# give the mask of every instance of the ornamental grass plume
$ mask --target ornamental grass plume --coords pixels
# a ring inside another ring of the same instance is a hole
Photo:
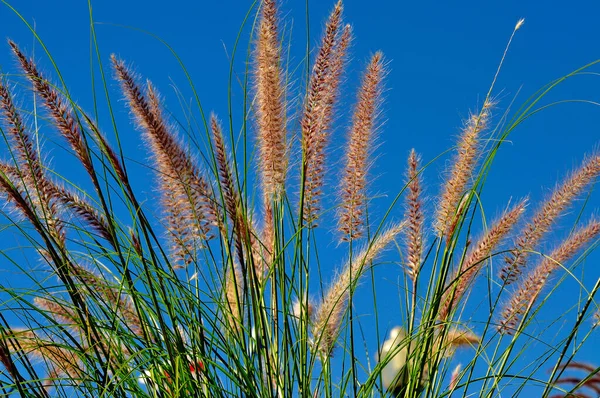
[[[243,261],[244,245],[243,239],[247,237],[247,227],[245,224],[241,207],[241,199],[239,195],[238,189],[234,181],[234,177],[229,158],[229,153],[225,145],[222,129],[216,117],[213,113],[210,118],[211,131],[218,171],[219,179],[219,183],[222,189],[224,206],[227,218],[231,221],[237,255],[241,261]]]
[[[444,322],[457,302],[462,298],[468,288],[473,285],[473,280],[481,269],[486,261],[492,254],[518,221],[525,210],[526,202],[525,200],[518,203],[509,210],[505,211],[504,213],[480,239],[472,248],[460,265],[449,279],[449,282],[441,300],[441,307],[439,313],[439,319]]]
[[[570,397],[591,398],[600,395],[600,381],[599,368],[591,364],[579,362],[571,362],[560,366],[561,371],[565,372],[566,371],[572,372],[573,371],[585,372],[586,376],[564,375],[558,377],[554,383],[554,389],[562,391],[549,397],[554,398]],[[567,385],[570,387],[558,387],[562,385],[563,386]]]
[[[225,269],[226,277],[224,285],[225,298],[227,305],[224,315],[226,317],[230,330],[235,331],[235,333],[241,333],[243,322],[243,285],[243,276],[238,264],[236,262],[226,270]]]
[[[73,381],[78,382],[84,379],[85,376],[81,360],[76,353],[58,343],[42,338],[32,331],[15,329],[11,331],[10,337],[18,349],[30,355],[39,360],[46,362],[49,370],[46,380],[43,385],[46,390],[50,389],[54,383],[59,382]]]
[[[406,272],[411,279],[415,284],[417,275],[421,266],[423,246],[423,227],[424,223],[423,204],[421,184],[421,179],[419,173],[419,157],[413,148],[409,154],[408,165],[407,182],[408,192],[406,196],[405,213],[405,218],[407,222],[406,233],[406,264],[405,266]]]
[[[510,154],[509,135],[524,121],[555,108],[543,103],[546,93],[578,74],[595,77],[600,60],[556,81],[495,121],[492,115],[498,74],[521,20],[515,27],[480,111],[468,117],[445,169],[445,157],[410,150],[407,164],[394,167],[383,185],[369,183],[377,141],[384,136],[380,115],[385,108],[382,95],[389,59],[378,50],[365,60],[366,69],[357,73],[348,60],[367,55],[350,48],[355,30],[347,23],[342,0],[333,1],[321,35],[313,44],[311,23],[307,28],[308,45],[304,54],[296,53],[296,27],[291,30],[279,1],[261,0],[255,4],[256,19],[247,18],[233,47],[226,109],[217,95],[196,90],[194,74],[170,45],[192,91],[176,87],[173,94],[158,95],[165,83],[142,81],[122,59],[112,55],[107,67],[90,5],[92,96],[93,111],[86,111],[89,101],[76,102],[78,90],[69,91],[67,75],[47,71],[10,40],[18,73],[0,75],[0,129],[6,146],[0,161],[1,232],[0,247],[4,278],[0,278],[0,396],[203,397],[354,397],[437,398],[455,395],[492,397],[528,394],[542,396],[595,393],[597,369],[581,365],[587,350],[592,351],[600,311],[597,305],[600,282],[593,261],[583,262],[599,244],[600,222],[592,216],[588,224],[581,223],[598,201],[592,187],[600,171],[600,156],[595,152],[540,205],[530,220],[522,222],[528,200],[512,202],[495,221],[488,219],[488,207],[507,202],[517,184],[505,184],[495,191],[495,156]],[[397,160],[405,131],[393,132],[400,139],[378,149]],[[564,214],[585,190],[590,193],[575,215]],[[553,242],[558,228],[576,226],[563,241]],[[132,120],[122,117],[115,98],[123,98]],[[430,174],[444,174],[441,186],[429,186]],[[431,202],[424,193],[433,188],[440,194]],[[590,373],[585,377],[570,377],[578,369]],[[247,59],[240,64],[240,49],[245,47]],[[204,112],[207,100],[216,113]],[[394,118],[403,116],[401,111],[389,109]],[[547,256],[543,244],[556,247]],[[172,95],[183,109],[171,106]],[[537,267],[526,266],[536,255]],[[111,68],[117,84],[108,80]]]
[[[377,119],[381,99],[382,81],[385,71],[383,55],[380,51],[372,56],[364,74],[361,86],[359,90],[357,103],[353,115],[345,157],[345,165],[342,172],[340,187],[340,199],[341,203],[338,215],[338,229],[342,235],[341,240],[348,241],[359,238],[364,234],[365,224],[365,208],[367,201],[366,191],[367,181],[367,174],[369,166],[369,155],[377,126]]]
[[[47,312],[50,317],[54,319],[55,323],[62,326],[67,327],[73,330],[75,334],[86,336],[80,329],[79,326],[82,322],[79,322],[79,316],[65,303],[59,303],[55,298],[37,297],[34,300],[34,304],[43,311]]]
[[[136,83],[132,74],[122,61],[113,56],[111,58],[117,77],[121,84],[123,92],[135,117],[136,122],[141,129],[152,153],[159,172],[158,178],[162,204],[167,213],[167,229],[172,242],[172,251],[176,260],[175,267],[183,267],[188,265],[194,260],[194,252],[204,245],[204,241],[211,238],[210,228],[217,218],[218,211],[208,184],[201,174],[199,169],[190,156],[183,148],[165,123],[156,91],[149,81],[145,94]]]
[[[20,200],[15,197],[16,193],[11,194],[15,203],[26,214],[33,212],[36,207],[41,211],[49,229],[60,242],[64,241],[64,232],[61,224],[58,220],[58,214],[59,210],[56,201],[56,191],[48,180],[38,155],[34,149],[32,139],[26,130],[20,114],[15,106],[10,92],[3,82],[0,82],[0,101],[10,141],[15,152],[15,156],[18,166],[14,168],[6,164],[1,165],[5,179],[5,183],[20,187],[21,195],[30,199],[32,208],[26,210],[23,203],[19,204]],[[14,50],[19,51],[12,42]]]
[[[465,209],[460,205],[467,191],[469,183],[474,175],[476,163],[480,155],[481,143],[481,135],[488,127],[492,108],[494,104],[491,100],[486,100],[480,112],[469,117],[463,129],[451,167],[439,197],[436,214],[435,229],[438,235],[445,237],[448,241],[453,234],[461,214]]]
[[[565,266],[563,264],[568,261],[581,250],[591,241],[600,235],[600,222],[592,219],[588,224],[578,229],[566,239],[547,257],[543,258],[537,266],[521,281],[502,311],[498,329],[501,333],[512,334],[524,315],[528,312],[538,298],[551,275],[558,269]]]
[[[527,257],[537,244],[550,230],[552,226],[582,191],[600,175],[600,155],[595,153],[584,161],[582,165],[565,180],[561,185],[557,187],[549,198],[543,204],[530,221],[523,229],[515,243],[515,247],[505,258],[506,263],[501,272],[501,278],[508,284],[515,282],[518,278],[526,264]]]
[[[83,166],[90,175],[94,176],[95,174],[90,153],[79,123],[79,122],[65,101],[61,96],[40,73],[33,61],[28,59],[21,51],[14,41],[8,41],[19,63],[28,78],[32,83],[36,92],[44,102],[45,106],[49,112],[58,130],[69,143]]]
[[[349,261],[342,269],[340,273],[329,288],[322,301],[315,310],[313,332],[314,350],[325,356],[331,355],[341,326],[342,318],[347,307],[350,292],[364,273],[373,266],[373,262],[381,253],[402,231],[405,226],[404,222],[390,227],[378,236],[366,247]]]
[[[265,262],[266,267],[270,266],[275,248],[275,218],[277,209],[273,208],[274,202],[278,201],[283,193],[287,166],[286,139],[287,131],[286,127],[284,73],[282,67],[281,45],[279,35],[277,16],[277,8],[275,0],[264,0],[261,5],[260,18],[254,52],[254,89],[256,93],[256,104],[255,109],[256,115],[258,155],[259,159],[259,172],[262,192],[263,222],[261,237],[262,243],[266,253]]]
[[[284,185],[287,164],[286,157],[285,95],[284,76],[281,64],[281,46],[278,27],[276,2],[272,0],[266,0],[262,2],[255,50],[254,81],[256,96],[256,114],[258,135],[259,165],[264,200],[266,204],[281,195]]]
[[[325,33],[314,64],[308,85],[309,89],[304,102],[304,109],[301,118],[303,159],[304,165],[303,216],[310,226],[316,227],[320,209],[319,203],[323,187],[325,151],[331,130],[333,108],[337,99],[340,80],[351,32],[349,26],[342,28],[342,2],[338,0],[326,24]]]
[[[27,182],[30,186],[39,187],[39,193],[46,196],[50,196],[42,166],[37,153],[34,148],[34,144],[30,136],[27,132],[20,114],[15,106],[10,92],[3,82],[0,81],[0,104],[2,108],[7,129],[15,155],[17,161],[22,171],[22,178],[28,180]]]

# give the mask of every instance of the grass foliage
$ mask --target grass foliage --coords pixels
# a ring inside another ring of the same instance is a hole
[[[111,122],[101,126],[96,116],[76,104],[60,74],[48,76],[13,42],[9,42],[18,73],[4,75],[0,83],[1,127],[5,146],[0,165],[0,191],[2,198],[2,239],[16,240],[17,246],[3,245],[2,260],[32,286],[24,291],[3,277],[0,286],[0,392],[3,396],[188,397],[374,397],[516,396],[536,386],[538,397],[599,394],[598,368],[577,360],[599,317],[595,297],[600,286],[584,283],[573,273],[599,241],[600,220],[578,216],[566,237],[553,233],[575,201],[590,192],[600,172],[600,154],[592,151],[540,204],[513,198],[495,219],[488,220],[479,201],[495,157],[512,131],[524,120],[540,111],[539,101],[565,79],[585,71],[592,63],[546,86],[514,112],[494,121],[493,83],[479,110],[466,119],[456,145],[438,158],[425,161],[412,149],[405,165],[405,184],[388,209],[370,211],[369,170],[376,157],[373,141],[381,127],[382,92],[387,71],[384,54],[375,52],[366,63],[356,94],[349,93],[344,80],[353,29],[344,22],[342,1],[334,5],[318,46],[309,53],[310,69],[297,103],[287,82],[296,78],[286,56],[277,0],[263,0],[256,7],[248,70],[240,78],[245,97],[223,121],[197,104],[190,132],[165,107],[157,88],[137,75],[124,59],[98,54]],[[566,279],[581,282],[580,296],[570,298],[577,314],[550,342],[537,323],[544,305]],[[131,127],[121,126],[112,112],[125,104],[144,144],[152,176],[136,174],[117,132]],[[374,313],[401,302],[407,317],[387,334],[383,327],[361,324],[353,302],[377,297]],[[399,297],[376,296],[365,281],[377,278],[377,263],[398,263]],[[72,156],[55,162],[80,170],[80,180],[70,180],[54,169],[48,155],[47,129],[56,131]],[[448,158],[448,167],[434,200],[425,198],[423,171],[435,161]],[[348,253],[330,281],[331,267],[320,261],[334,244]],[[340,96],[356,98],[349,122],[337,118]],[[338,161],[330,158],[332,141],[343,142],[344,156]],[[152,187],[150,199],[134,188],[139,178],[151,178],[142,185]],[[36,103],[18,106],[28,86],[34,90]],[[471,317],[471,301],[486,308],[484,319]],[[46,120],[39,136],[29,121]],[[537,345],[544,347],[537,356],[525,355]],[[323,224],[335,228],[334,234],[322,233]],[[452,361],[460,349],[463,366]],[[335,205],[324,199],[333,194]]]

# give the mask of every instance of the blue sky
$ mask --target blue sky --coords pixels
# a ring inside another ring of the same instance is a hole
[[[406,156],[413,146],[427,162],[454,144],[463,119],[480,105],[487,92],[513,27],[519,18],[526,18],[525,25],[517,33],[494,90],[498,102],[495,121],[514,102],[513,111],[540,87],[600,57],[600,3],[591,0],[574,3],[534,1],[507,1],[415,2],[346,0],[345,20],[353,25],[355,37],[351,52],[352,59],[345,87],[344,104],[351,106],[360,70],[374,51],[382,49],[389,63],[378,150],[371,193],[389,195],[374,201],[376,217],[382,215],[391,198],[402,187]],[[188,68],[206,111],[214,110],[224,119],[227,113],[227,90],[230,53],[240,26],[252,2],[227,0],[219,2],[173,0],[169,2],[132,0],[128,1],[103,0],[92,2],[104,65],[113,52],[130,62],[140,74],[154,81],[175,113],[180,106],[170,84],[180,86],[189,99],[185,78],[169,51],[152,37],[123,25],[153,33],[171,45]],[[600,106],[588,103],[567,103],[553,107],[529,119],[515,130],[497,158],[482,198],[487,218],[496,216],[509,200],[530,195],[533,208],[566,173],[574,168],[600,141]],[[13,4],[27,21],[33,24],[59,66],[74,99],[84,108],[91,109],[89,16],[87,2],[71,0],[56,2],[21,0]],[[52,67],[22,22],[5,6],[0,6],[0,64],[3,72],[15,72],[14,63],[4,39],[13,38],[29,55],[34,51],[44,71],[52,74]],[[289,0],[282,3],[282,14],[291,30],[290,69],[301,66],[306,44],[305,1]],[[564,100],[586,100],[600,102],[600,78],[590,74],[569,79],[543,100],[544,104]],[[136,150],[130,156],[143,163],[146,159],[136,132],[127,124],[129,117],[122,101],[113,105],[124,127],[123,142]],[[309,1],[311,46],[318,42],[322,25],[334,1]],[[382,296],[397,297],[398,267],[386,264],[377,275]],[[427,193],[436,196],[447,158],[442,158],[424,174]],[[397,305],[381,322],[382,331],[402,322]],[[333,144],[333,151],[342,147],[347,115],[341,110],[341,119]],[[332,252],[329,260],[338,266],[344,260],[336,256],[342,252],[332,243],[324,247]],[[600,207],[600,198],[594,193],[585,216]],[[244,52],[238,54],[235,71],[241,75],[244,70]],[[589,287],[600,274],[596,266],[586,277]],[[297,73],[292,80],[292,88],[299,89],[303,77]],[[61,167],[61,151],[55,150],[52,155],[57,166]],[[567,217],[558,233],[563,237],[570,225]],[[587,259],[589,266],[599,262],[600,252]],[[577,290],[566,289],[559,294],[570,296],[579,294]],[[140,171],[138,183],[142,186],[147,175]],[[118,97],[116,84],[110,83],[109,90]],[[598,348],[600,339],[590,339],[591,347]],[[239,89],[234,91],[234,102],[241,99]],[[325,224],[324,239],[332,239]],[[358,305],[359,310],[368,315],[369,310]],[[368,283],[361,287],[370,292]]]

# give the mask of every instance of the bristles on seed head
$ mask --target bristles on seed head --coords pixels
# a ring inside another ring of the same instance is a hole
[[[68,307],[67,303],[61,302],[53,298],[35,297],[34,300],[35,305],[39,308],[49,313],[56,323],[62,326],[66,326],[74,331],[78,334],[82,334],[81,323],[77,314],[72,309]]]
[[[369,156],[375,133],[379,107],[381,100],[382,82],[385,72],[383,55],[380,51],[373,55],[364,75],[358,95],[358,100],[353,115],[353,121],[346,150],[345,161],[345,166],[342,172],[340,188],[341,204],[338,214],[338,229],[342,234],[341,240],[346,241],[362,237],[364,227],[364,213],[367,200],[366,196],[367,176],[369,165]]]
[[[36,92],[42,99],[45,106],[49,112],[58,130],[69,143],[80,161],[90,176],[95,176],[91,156],[78,120],[72,109],[67,104],[61,94],[52,86],[48,82],[41,74],[33,61],[27,58],[13,41],[8,41],[21,67],[30,81],[32,82]]]
[[[222,129],[216,115],[212,114],[210,119],[211,129],[220,184],[222,192],[226,213],[232,225],[235,246],[240,262],[243,261],[244,242],[249,246],[249,241],[246,231],[246,221],[242,212],[242,205],[237,186],[234,182],[234,176],[229,158],[229,153],[227,149],[223,135]],[[221,228],[225,236],[225,229]],[[220,222],[219,227],[224,227]]]
[[[408,161],[407,184],[407,189],[405,209],[405,218],[407,221],[407,226],[405,235],[406,245],[406,263],[405,270],[412,281],[415,281],[420,268],[422,256],[423,234],[423,226],[424,220],[421,188],[421,184],[418,167],[419,167],[419,157],[414,149],[410,153]]]
[[[146,93],[141,90],[132,74],[123,62],[112,55],[112,61],[115,72],[138,124],[141,128],[152,152],[158,171],[159,191],[166,216],[168,236],[172,244],[172,257],[176,267],[186,266],[197,257],[196,251],[203,247],[203,241],[211,238],[210,226],[218,220],[219,210],[213,197],[209,185],[201,174],[199,168],[168,127],[162,116],[158,93],[148,81]]]
[[[8,129],[7,129],[11,144],[11,150],[16,151],[15,158],[17,166],[10,172],[12,183],[17,185],[22,195],[31,205],[31,210],[38,212],[46,223],[49,231],[60,243],[65,244],[65,232],[59,216],[59,211],[56,201],[56,192],[53,188],[53,185],[47,177],[43,166],[35,149],[30,135],[26,130],[22,119],[13,102],[12,97],[7,87],[0,80],[0,103]],[[6,172],[13,168],[5,164],[0,166]]]
[[[528,255],[550,230],[552,226],[561,216],[579,194],[600,175],[600,154],[596,153],[584,160],[583,164],[574,172],[559,186],[553,192],[521,232],[515,243],[515,247],[505,259],[506,264],[501,271],[501,278],[507,284],[515,282],[518,278],[526,264]]]
[[[60,383],[59,377],[66,377],[72,380],[82,380],[84,375],[83,370],[83,364],[74,351],[64,348],[61,344],[51,341],[43,339],[34,332],[30,330],[25,330],[11,329],[9,336],[14,339],[16,347],[20,349],[28,355],[45,361],[49,369],[49,373],[44,384],[47,389],[55,383]]]
[[[261,177],[264,200],[271,201],[283,192],[286,169],[286,137],[285,114],[285,93],[281,60],[281,48],[278,35],[277,8],[275,0],[263,0],[261,14],[258,29],[258,36],[254,53],[255,61],[254,80],[256,95],[256,112],[259,148],[259,170]]]
[[[481,111],[477,114],[471,115],[464,128],[457,146],[457,152],[455,156],[448,176],[442,190],[437,208],[435,228],[439,236],[442,236],[449,240],[453,233],[460,215],[459,209],[459,205],[466,191],[471,178],[479,155],[480,141],[480,135],[488,126],[491,113],[490,111],[494,103],[488,100],[484,104]]]
[[[303,216],[310,227],[316,227],[320,209],[320,198],[322,191],[324,168],[325,148],[328,141],[332,120],[332,111],[338,95],[338,88],[342,71],[349,38],[346,29],[340,33],[341,25],[342,4],[340,0],[334,8],[327,22],[323,39],[310,76],[309,87],[304,103],[304,108],[301,119],[302,137],[302,147],[304,154],[304,171]]]
[[[313,326],[313,334],[315,343],[314,350],[325,356],[331,355],[335,344],[344,313],[347,307],[349,297],[349,293],[364,272],[370,268],[376,258],[400,233],[406,227],[404,222],[391,227],[380,234],[364,249],[355,256],[345,265],[333,284],[329,289],[323,300],[315,310],[315,314]]]
[[[512,334],[514,330],[519,324],[524,314],[531,308],[543,289],[552,273],[561,267],[581,250],[590,242],[600,236],[600,221],[592,220],[586,225],[580,228],[570,236],[547,257],[543,258],[540,262],[520,283],[518,287],[514,292],[502,311],[498,329],[501,334]]]
[[[490,257],[518,221],[525,210],[527,201],[523,200],[516,205],[511,209],[506,211],[480,239],[469,252],[460,266],[457,271],[453,273],[449,280],[450,282],[441,300],[441,306],[439,312],[438,317],[442,322],[446,321],[452,310],[472,284],[474,279],[484,265],[486,259]]]
[[[520,19],[519,19],[515,26],[514,31],[515,29],[515,31],[519,29],[524,25],[525,21],[525,20],[526,19],[522,18]]]
[[[226,307],[224,309],[226,317],[230,330],[235,333],[239,333],[242,327],[244,287],[242,273],[238,265],[234,262],[233,266],[227,265],[224,290],[225,294]]]
[[[451,374],[451,376],[449,386],[449,390],[453,390],[457,387],[459,380],[460,373],[462,369],[462,364],[458,364],[454,369]]]

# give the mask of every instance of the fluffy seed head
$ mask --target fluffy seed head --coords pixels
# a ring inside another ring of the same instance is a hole
[[[271,201],[279,196],[283,190],[286,171],[286,137],[285,114],[285,94],[281,61],[281,48],[278,34],[277,9],[275,0],[263,0],[255,51],[254,82],[256,94],[256,114],[258,133],[259,169],[261,177],[264,200]]]
[[[519,324],[523,316],[533,305],[542,291],[552,273],[563,266],[563,264],[569,260],[587,245],[591,241],[600,235],[600,221],[592,220],[591,222],[577,230],[552,252],[549,257],[545,257],[540,262],[522,281],[514,292],[502,311],[498,329],[500,333],[507,334],[512,334],[514,330]]]
[[[158,170],[159,191],[166,216],[168,236],[172,244],[172,251],[175,267],[185,266],[194,261],[197,250],[203,247],[203,241],[211,238],[210,226],[216,222],[219,212],[209,186],[191,157],[183,148],[169,128],[163,118],[158,93],[148,81],[146,93],[141,90],[125,63],[112,55],[113,66],[138,125],[141,129],[152,153]]]
[[[316,345],[314,349],[326,357],[332,353],[341,323],[343,315],[346,309],[350,291],[359,279],[363,273],[371,267],[374,260],[395,238],[403,229],[405,225],[404,222],[393,226],[388,229],[375,238],[372,242],[349,262],[345,265],[335,281],[328,291],[320,305],[316,308],[313,329],[313,334]]]
[[[505,259],[506,264],[501,271],[501,278],[508,284],[515,282],[518,278],[526,264],[529,253],[551,229],[552,226],[582,191],[600,175],[600,154],[595,154],[585,160],[578,170],[574,172],[559,186],[555,190],[536,213],[528,224],[522,230],[515,243],[515,247]]]
[[[385,72],[383,56],[382,52],[377,52],[372,57],[363,78],[361,87],[358,94],[358,100],[353,115],[353,121],[346,150],[345,161],[345,166],[342,172],[340,188],[341,204],[338,214],[338,229],[342,234],[342,240],[347,241],[361,237],[364,229],[364,212],[367,200],[366,196],[367,176],[369,164],[369,153],[371,149],[376,127],[376,119],[381,99],[382,80]]]
[[[340,0],[332,12],[326,25],[325,32],[310,78],[308,91],[304,103],[304,110],[301,117],[302,139],[302,147],[304,155],[304,173],[305,183],[303,195],[303,216],[311,227],[317,227],[316,222],[319,216],[321,189],[323,184],[325,148],[328,141],[331,127],[333,108],[338,95],[338,87],[349,40],[349,32],[344,31],[340,33],[342,5]]]
[[[424,218],[422,206],[421,189],[421,182],[418,174],[419,158],[414,149],[410,153],[408,161],[408,170],[407,177],[408,191],[406,195],[405,218],[407,220],[406,237],[406,265],[405,269],[411,280],[415,281],[417,275],[421,264],[423,239],[423,226]]]
[[[488,127],[490,116],[490,111],[493,105],[492,101],[486,101],[478,114],[471,115],[464,128],[457,146],[457,152],[455,156],[447,179],[443,187],[437,209],[435,228],[439,236],[444,236],[448,240],[453,233],[460,215],[459,209],[459,205],[466,191],[471,178],[479,155],[480,141],[480,135]]]
[[[500,244],[517,222],[525,210],[526,204],[526,199],[516,205],[511,209],[506,211],[480,239],[470,251],[456,272],[452,274],[449,285],[441,300],[441,306],[438,317],[442,321],[446,321],[449,314],[465,293],[484,264],[486,259],[490,257],[493,252]]]

